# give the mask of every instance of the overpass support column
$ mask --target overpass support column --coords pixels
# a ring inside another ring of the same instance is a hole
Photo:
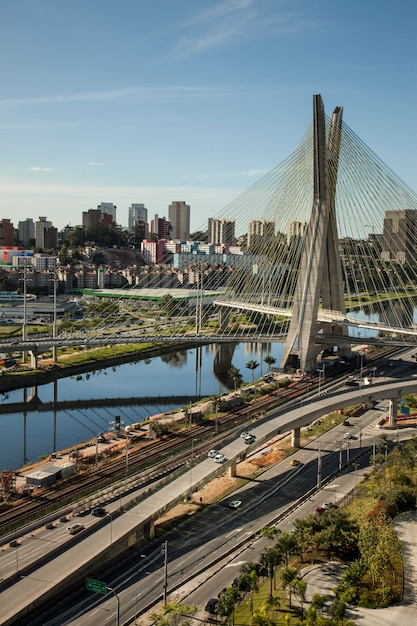
[[[220,307],[219,316],[219,320],[220,330],[223,331],[227,330],[230,318],[230,310],[225,308],[226,307]]]
[[[300,446],[300,428],[296,428],[292,430],[291,435],[291,446],[294,447],[299,448]]]
[[[389,402],[389,407],[388,426],[392,427],[396,425],[397,421],[397,414],[398,400],[396,399],[390,399]]]
[[[236,475],[236,461],[233,461],[229,468],[228,473],[230,477],[235,477]]]
[[[38,352],[37,350],[33,350],[30,352],[31,364],[31,368],[33,369],[37,369],[38,367]]]
[[[155,521],[151,520],[150,521],[146,523],[143,527],[143,539],[147,541],[153,539],[154,537],[154,522]]]

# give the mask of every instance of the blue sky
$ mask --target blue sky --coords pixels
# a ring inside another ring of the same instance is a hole
[[[155,213],[166,217],[171,200],[184,200],[191,205],[191,230],[206,226],[208,216],[220,215],[225,206],[293,152],[303,138],[312,118],[312,95],[320,92],[329,116],[337,104],[344,107],[344,122],[411,188],[417,191],[417,2],[413,0],[111,0],[0,0],[0,186],[0,218],[10,218],[15,224],[29,217],[47,216],[57,228],[81,223],[81,213],[105,201],[117,204],[117,222],[126,227],[128,206],[132,203],[145,203],[151,219]]]

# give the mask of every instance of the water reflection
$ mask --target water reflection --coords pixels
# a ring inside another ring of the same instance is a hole
[[[26,401],[31,395],[36,395],[41,403],[60,401],[140,397],[195,396],[207,397],[225,392],[226,388],[213,372],[216,345],[209,345],[192,349],[182,350],[177,353],[110,367],[80,375],[61,379],[55,382],[24,390],[15,390],[2,396],[3,404]],[[67,448],[96,436],[100,432],[107,431],[116,414],[120,415],[126,425],[142,421],[149,416],[178,408],[178,404],[156,400],[152,405],[147,404],[59,411],[42,411],[40,404],[38,411],[15,414],[5,414],[0,416],[3,426],[3,436],[0,440],[0,458],[4,469],[15,469],[28,462],[36,461],[43,455]],[[263,360],[269,352],[279,364],[282,354],[282,343],[267,344],[251,343],[235,345],[232,357],[232,365],[240,369],[244,382],[251,382],[251,371],[245,367],[248,361],[254,359],[259,363],[256,373],[257,378],[266,372],[267,366]]]

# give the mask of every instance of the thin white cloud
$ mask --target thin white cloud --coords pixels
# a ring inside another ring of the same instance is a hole
[[[245,41],[263,39],[285,33],[299,32],[312,27],[315,22],[305,16],[304,10],[291,6],[284,0],[280,2],[275,1],[271,4],[260,3],[253,0],[227,0],[195,15],[180,26],[182,30],[189,29],[191,34],[183,36],[179,41],[176,47],[176,53],[180,56],[190,56],[202,51]]]
[[[0,99],[0,105],[25,105],[52,104],[74,102],[84,102],[99,101],[117,99],[133,98],[145,100],[156,100],[160,101],[194,96],[196,97],[219,96],[231,91],[229,88],[211,86],[207,87],[201,86],[194,87],[182,86],[174,86],[158,87],[151,86],[140,88],[130,88],[118,90],[101,91],[88,93],[89,92],[55,95],[50,95],[21,98],[8,98]]]
[[[249,178],[250,177],[257,177],[262,176],[271,170],[265,169],[249,169],[249,170],[238,172],[216,172],[208,174],[202,174],[196,177],[198,181],[199,180],[206,180],[227,179],[241,177]]]
[[[104,166],[104,162],[96,162],[92,161],[88,163],[88,166]]]
[[[33,171],[40,172],[46,172],[53,171],[53,169],[51,168],[45,167],[33,166],[35,167],[31,167],[32,172]]]

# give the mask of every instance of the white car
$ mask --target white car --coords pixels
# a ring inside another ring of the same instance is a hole
[[[353,435],[351,433],[347,432],[344,434],[344,438],[345,440],[349,440],[353,439]]]
[[[250,444],[254,443],[256,441],[256,437],[254,435],[248,434],[244,439],[244,443],[249,445]]]
[[[245,439],[247,437],[251,435],[251,433],[247,431],[243,431],[240,436],[241,437]]]
[[[235,501],[231,501],[228,506],[233,509],[235,509],[241,506],[242,502],[239,500],[233,500]]]
[[[323,501],[322,508],[324,510],[329,510],[329,509],[334,507],[334,505],[333,503],[329,501],[325,501],[324,503]]]
[[[74,535],[84,530],[84,525],[80,523],[75,523],[70,526],[67,527],[67,531],[69,534]]]
[[[208,457],[210,458],[214,458],[215,457],[219,454],[219,450],[215,449],[211,449],[208,453]]]
[[[226,459],[226,458],[223,454],[219,453],[214,458],[214,462],[219,463],[223,463]]]

